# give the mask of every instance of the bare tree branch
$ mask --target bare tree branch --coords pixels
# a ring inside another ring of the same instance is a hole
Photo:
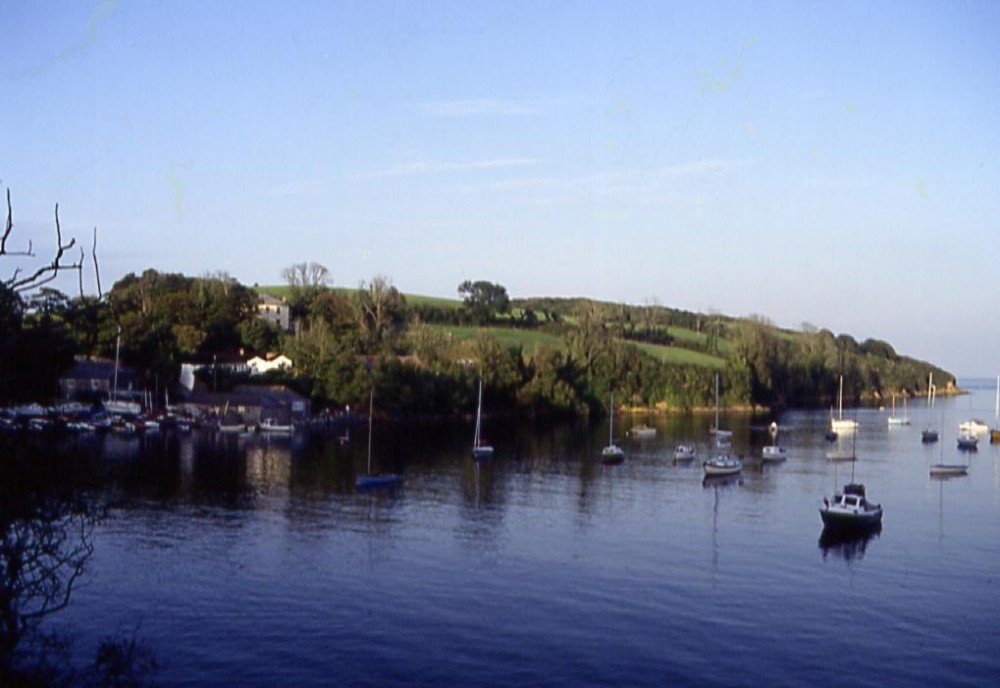
[[[74,588],[94,550],[91,538],[96,516],[64,503],[58,504],[43,499],[42,503],[21,516],[7,522],[0,529],[0,658],[10,654],[23,637],[47,617],[63,609],[69,604]]]
[[[96,281],[98,299],[102,299],[102,290],[99,271],[99,266],[97,252],[97,227],[95,226],[93,234],[92,251],[92,256],[94,264],[94,269]]]
[[[21,268],[15,268],[11,277],[2,284],[14,292],[24,292],[32,290],[51,282],[62,272],[75,271],[82,273],[84,262],[83,250],[78,260],[66,263],[66,252],[77,244],[74,237],[64,244],[58,212],[58,204],[55,204],[55,214],[56,246],[52,261],[39,267],[29,274],[23,275]],[[3,233],[0,237],[0,256],[34,257],[32,242],[29,238],[27,251],[12,251],[8,249],[7,243],[13,229],[12,208],[9,188],[7,194],[8,213]],[[81,294],[82,292],[82,275],[81,277]]]

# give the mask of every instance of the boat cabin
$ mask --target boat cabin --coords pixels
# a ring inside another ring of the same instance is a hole
[[[834,499],[834,503],[848,508],[859,509],[864,509],[864,498],[860,496],[851,494],[837,494]]]
[[[852,483],[844,486],[843,492],[834,494],[832,505],[848,509],[856,513],[860,511],[866,511],[878,507],[867,502],[865,494],[865,488],[863,484]]]

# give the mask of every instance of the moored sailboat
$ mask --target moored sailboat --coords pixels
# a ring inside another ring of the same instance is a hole
[[[900,426],[909,425],[910,421],[906,409],[907,397],[903,396],[904,402],[904,411],[902,416],[896,416],[895,394],[892,395],[892,408],[891,415],[889,416],[887,421],[889,426]]]
[[[367,466],[366,474],[357,476],[356,481],[356,488],[360,490],[368,490],[380,488],[387,488],[396,486],[401,482],[401,478],[398,474],[392,473],[373,474],[371,471],[373,423],[373,406],[374,388],[371,389],[370,396],[370,400],[368,418],[369,422],[368,435]]]
[[[629,432],[630,436],[636,439],[648,439],[656,437],[657,433],[657,429],[644,423],[633,426]]]
[[[834,494],[832,499],[824,498],[823,505],[819,510],[823,524],[825,529],[840,532],[863,532],[878,527],[881,523],[883,511],[881,505],[867,500],[865,486],[852,481],[844,486],[842,490]]]
[[[957,438],[957,443],[958,449],[968,451],[976,451],[978,448],[978,435],[967,431],[962,431]]]
[[[621,463],[624,459],[624,451],[614,440],[614,411],[613,392],[610,397],[609,406],[609,444],[602,449],[602,460],[606,463]]]
[[[715,375],[715,416],[714,423],[710,429],[710,434],[714,435],[716,446],[727,446],[731,443],[732,435],[732,431],[720,428],[719,384],[719,376],[717,372]]]
[[[787,451],[785,448],[778,445],[768,445],[763,447],[761,456],[762,460],[769,461],[784,461],[787,457]]]
[[[479,460],[492,458],[494,451],[493,447],[483,440],[481,436],[482,389],[482,380],[480,377],[478,388],[478,397],[475,427],[472,449],[472,458]]]
[[[938,441],[938,430],[928,424],[922,431],[921,440],[924,443],[932,443]],[[933,407],[934,400],[936,392],[933,382],[933,371],[929,375],[927,396],[928,400],[927,404],[928,408]]]
[[[968,466],[965,464],[948,464],[938,463],[931,465],[929,472],[931,477],[954,477],[968,475]]]
[[[689,444],[680,444],[675,447],[673,455],[673,460],[678,463],[693,461],[696,456],[696,450],[694,446]]]
[[[787,450],[777,444],[778,426],[776,422],[772,422],[769,427],[769,432],[771,439],[771,444],[764,446],[762,450],[761,458],[765,461],[784,461],[787,457]]]
[[[703,469],[706,477],[729,476],[739,474],[742,470],[743,464],[741,460],[728,454],[721,454],[703,462]]]
[[[943,445],[941,451],[941,456],[938,462],[931,465],[929,471],[930,476],[940,478],[967,475],[968,471],[968,463],[963,464],[951,463],[944,463],[943,458]],[[978,440],[973,436],[972,439],[974,443]],[[962,448],[960,439],[959,449]]]
[[[118,377],[120,361],[120,349],[121,327],[119,326],[116,338],[115,361],[113,376],[112,390],[108,399],[102,401],[102,406],[106,412],[115,416],[136,416],[140,414],[142,410],[139,403],[118,398]]]
[[[838,415],[834,417],[831,409],[831,431],[836,433],[853,432],[857,430],[858,426],[857,420],[843,417],[843,374],[839,378],[838,401]]]
[[[844,534],[858,534],[868,532],[881,526],[883,510],[880,504],[871,502],[867,499],[865,486],[854,481],[854,464],[852,464],[851,480],[840,492],[835,492],[832,498],[823,497],[823,505],[819,510],[825,532]]]

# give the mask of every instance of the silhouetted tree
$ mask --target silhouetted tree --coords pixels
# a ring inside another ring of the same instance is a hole
[[[370,348],[378,349],[391,343],[392,338],[405,322],[405,297],[398,291],[389,278],[382,275],[376,275],[369,283],[361,282],[356,296],[356,300],[361,327]]]
[[[486,324],[498,314],[510,313],[511,305],[505,286],[485,281],[474,281],[466,280],[459,285],[458,290],[459,294],[463,295],[465,306],[469,311],[473,319],[480,324]]]

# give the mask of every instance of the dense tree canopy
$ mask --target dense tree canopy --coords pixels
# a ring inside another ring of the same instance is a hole
[[[300,324],[308,317],[310,305],[316,297],[325,292],[332,282],[332,277],[327,267],[315,262],[303,262],[288,266],[282,270],[282,276],[289,288],[288,293],[288,302],[293,322]]]
[[[504,286],[486,281],[474,281],[466,280],[459,285],[458,291],[463,297],[465,306],[470,313],[474,321],[480,324],[486,324],[497,316],[509,313],[511,309],[511,302]]]
[[[257,317],[258,293],[220,271],[196,278],[152,270],[124,276],[105,296],[69,298],[59,292],[38,288],[24,295],[0,283],[0,355],[7,371],[0,379],[0,401],[52,396],[59,372],[71,363],[73,354],[112,356],[120,336],[122,358],[162,388],[176,378],[180,363],[218,355],[234,357],[283,352],[294,361],[294,371],[282,378],[313,397],[318,406],[360,403],[373,384],[385,390],[384,410],[443,413],[468,410],[478,377],[482,377],[495,407],[537,414],[583,414],[603,411],[610,393],[622,404],[688,409],[712,405],[712,376],[720,370],[726,405],[804,405],[829,403],[843,374],[847,398],[926,391],[926,378],[931,371],[942,385],[951,377],[944,371],[900,355],[886,342],[869,339],[860,344],[852,337],[809,326],[798,332],[783,331],[761,316],[739,319],[667,308],[654,299],[641,306],[601,303],[586,299],[529,299],[512,302],[502,284],[468,280],[459,285],[462,307],[441,300],[421,299],[411,305],[387,276],[377,275],[354,290],[332,290],[328,269],[314,262],[286,267],[287,289],[281,293],[297,318],[293,334]],[[549,337],[542,346],[511,334],[528,329]],[[680,351],[696,352],[702,359],[686,357]],[[657,347],[674,355],[658,357]]]

